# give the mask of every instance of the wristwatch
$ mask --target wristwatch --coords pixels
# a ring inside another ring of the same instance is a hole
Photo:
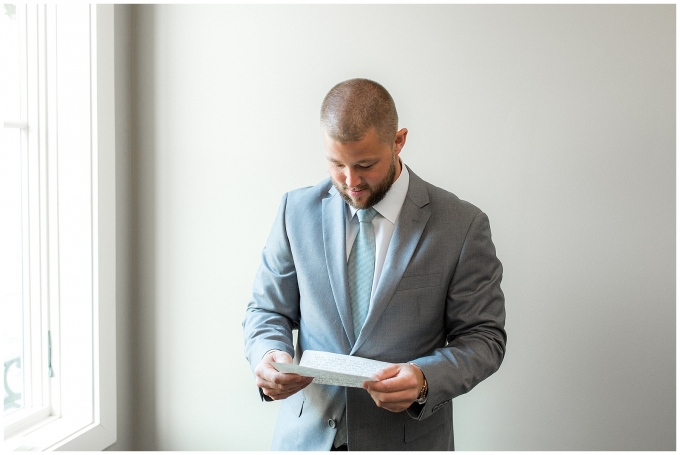
[[[418,404],[424,404],[427,400],[428,385],[425,377],[423,377],[424,381],[418,397],[415,401]]]
[[[423,404],[427,401],[428,386],[427,381],[423,373],[423,385],[417,398],[416,397],[415,403],[422,405]],[[419,370],[420,368],[419,366],[415,364],[410,362],[410,364],[416,366]],[[421,368],[421,372],[422,374],[422,370]]]

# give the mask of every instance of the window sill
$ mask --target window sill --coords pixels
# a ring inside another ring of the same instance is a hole
[[[89,423],[79,419],[60,418],[53,416],[45,419],[26,430],[21,434],[5,440],[3,451],[40,451],[63,450],[102,450],[114,443],[116,439],[116,435],[99,423]]]
[[[7,439],[22,433],[28,428],[32,428],[41,423],[50,416],[50,409],[46,406],[35,408],[24,408],[13,412],[9,415],[3,418],[4,436]]]

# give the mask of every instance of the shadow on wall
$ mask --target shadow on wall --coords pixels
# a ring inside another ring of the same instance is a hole
[[[156,78],[154,55],[158,47],[154,39],[156,28],[155,16],[149,7],[141,7],[132,14],[130,67],[138,69],[133,72],[131,84],[131,192],[131,237],[130,241],[131,291],[131,370],[134,433],[131,447],[136,450],[154,450],[158,447],[157,434],[157,413],[143,411],[157,409],[156,384],[156,338],[157,334],[156,321],[156,267],[143,267],[142,264],[156,264],[156,179],[155,175],[156,153],[155,91],[141,91],[140,87],[154,86],[153,82]],[[143,135],[138,129],[141,124],[147,125]]]

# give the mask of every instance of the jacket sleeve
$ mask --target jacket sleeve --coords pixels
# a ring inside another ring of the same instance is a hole
[[[267,352],[271,350],[281,350],[294,356],[293,331],[299,324],[299,294],[296,270],[286,230],[286,211],[287,195],[284,195],[273,226],[261,256],[261,263],[257,271],[252,290],[252,296],[246,311],[246,315],[242,324],[244,333],[245,355],[253,371]]]
[[[505,329],[505,300],[500,286],[503,270],[492,241],[488,217],[481,210],[473,219],[467,232],[453,276],[448,287],[445,312],[447,346],[434,351],[431,355],[413,360],[423,371],[428,383],[428,401],[422,406],[413,406],[407,410],[411,417],[421,420],[431,415],[457,396],[466,393],[497,370],[504,358],[507,339]]]

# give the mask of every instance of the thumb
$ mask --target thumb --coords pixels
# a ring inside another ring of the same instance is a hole
[[[275,351],[273,354],[273,358],[275,362],[280,363],[292,363],[292,358],[288,353],[281,351]]]
[[[392,364],[384,368],[372,376],[380,381],[397,376],[400,370],[400,366],[396,364]]]

